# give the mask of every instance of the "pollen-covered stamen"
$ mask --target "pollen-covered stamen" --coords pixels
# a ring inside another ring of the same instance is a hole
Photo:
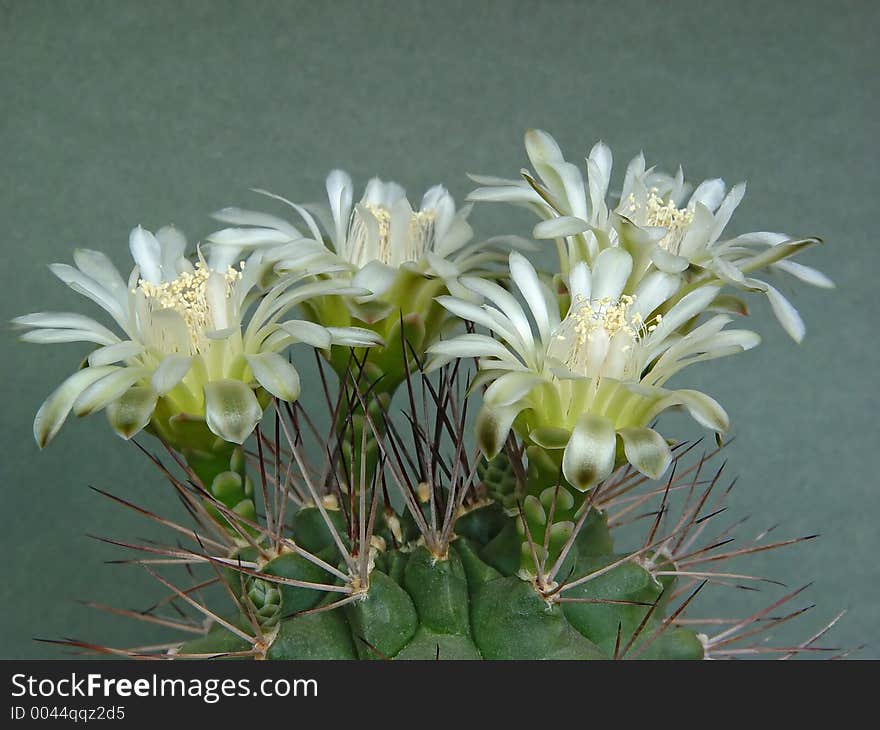
[[[188,329],[192,354],[200,352],[205,339],[205,333],[222,327],[222,323],[215,321],[215,315],[208,296],[208,287],[212,274],[216,273],[200,260],[192,271],[185,271],[172,280],[158,284],[139,279],[136,291],[143,292],[151,311],[172,310],[180,314]],[[240,261],[239,268],[229,266],[223,276],[226,300],[230,296],[235,282],[241,278],[245,263]]]
[[[350,263],[360,267],[374,259],[371,251],[375,251],[375,259],[390,266],[398,266],[404,262],[420,260],[433,244],[435,214],[431,210],[411,212],[407,235],[397,236],[392,242],[392,215],[390,210],[384,206],[364,202],[361,207],[372,216],[376,223],[378,239],[374,249],[370,245],[370,230],[365,223],[359,210],[355,209],[352,213],[348,235],[348,249]]]
[[[657,244],[672,253],[677,254],[686,231],[694,219],[694,209],[689,206],[685,208],[678,208],[672,200],[665,201],[658,194],[658,188],[652,188],[649,193],[644,205],[645,221],[646,226],[665,228],[666,232]],[[634,194],[629,194],[628,203],[630,213],[637,213],[642,207],[635,198]]]
[[[622,295],[617,301],[608,297],[591,300],[579,297],[566,318],[562,322],[551,340],[547,354],[548,358],[563,365],[574,374],[592,378],[599,377],[625,378],[638,376],[636,347],[642,338],[654,330],[661,319],[660,314],[646,323],[640,313],[630,311],[636,299],[630,295]]]

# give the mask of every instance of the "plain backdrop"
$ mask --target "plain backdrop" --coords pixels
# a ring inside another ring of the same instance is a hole
[[[643,148],[651,161],[671,169],[681,161],[691,180],[721,176],[731,183],[747,179],[750,187],[730,231],[770,230],[821,236],[827,243],[799,259],[825,271],[838,285],[833,292],[786,285],[809,327],[800,346],[785,337],[762,302],[753,302],[752,326],[766,337],[760,349],[688,372],[688,382],[718,398],[730,410],[735,436],[727,469],[740,476],[728,519],[751,515],[744,538],[777,523],[780,538],[821,532],[821,540],[748,560],[748,570],[778,578],[792,588],[815,580],[801,604],[817,604],[810,615],[778,632],[781,643],[804,638],[843,608],[849,611],[827,643],[836,647],[868,646],[857,656],[879,656],[880,592],[877,470],[877,235],[877,2],[440,2],[1,2],[0,7],[0,223],[3,268],[0,319],[38,310],[89,309],[89,304],[53,280],[46,264],[70,260],[73,247],[101,248],[128,271],[127,233],[137,223],[153,229],[171,221],[197,241],[215,229],[207,214],[225,205],[267,206],[248,189],[262,186],[302,202],[321,199],[326,171],[341,165],[362,185],[372,175],[397,179],[417,198],[429,184],[444,182],[459,200],[472,188],[465,172],[513,176],[526,163],[521,136],[528,127],[547,128],[577,162],[600,137],[614,148],[617,186],[626,160]],[[158,509],[175,509],[167,486],[134,447],[114,437],[101,416],[70,423],[43,453],[31,439],[32,416],[48,392],[76,367],[85,350],[75,345],[21,345],[7,326],[2,339],[2,385],[0,653],[4,658],[65,656],[32,638],[73,636],[123,646],[161,639],[161,630],[98,614],[75,601],[94,600],[135,609],[147,608],[162,590],[136,568],[102,564],[121,552],[88,538],[86,533],[128,538],[158,535],[147,523],[89,490],[90,484]],[[707,596],[700,613],[730,618],[770,602],[786,589],[766,584],[759,596],[742,590]],[[521,211],[486,205],[472,215],[478,234],[529,233],[533,221]],[[684,439],[696,433],[683,419],[671,421]],[[306,398],[312,398],[314,371],[305,368]]]

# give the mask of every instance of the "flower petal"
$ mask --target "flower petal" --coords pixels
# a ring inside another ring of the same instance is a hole
[[[600,300],[607,297],[615,301],[619,298],[632,269],[632,258],[627,252],[619,248],[607,248],[599,253],[592,271],[592,299]]]
[[[252,389],[240,381],[224,379],[207,383],[204,387],[206,415],[206,423],[212,432],[228,442],[242,444],[246,440],[262,417],[262,409]]]
[[[138,266],[140,278],[155,284],[162,283],[161,248],[159,242],[151,232],[137,226],[130,232],[129,245],[132,256]]]
[[[151,377],[151,382],[152,388],[160,396],[164,395],[175,387],[186,375],[189,371],[192,364],[192,358],[188,356],[178,355],[169,355],[164,357],[158,367],[153,373]]]
[[[717,178],[702,181],[694,191],[690,198],[689,205],[700,203],[713,212],[717,210],[723,199],[726,191],[726,185],[722,179]]]
[[[835,288],[834,282],[822,272],[814,268],[791,261],[783,260],[773,265],[775,268],[785,272],[805,283],[822,288]]]
[[[523,256],[516,252],[512,252],[509,257],[509,266],[512,280],[519,290],[528,305],[535,320],[541,338],[544,343],[549,342],[550,332],[555,323],[551,319],[551,311],[534,266]]]
[[[785,330],[796,342],[800,343],[805,335],[806,329],[803,320],[794,306],[775,288],[765,282],[767,288],[766,293],[773,312],[777,319]]]
[[[729,418],[723,407],[715,400],[704,393],[694,390],[676,390],[657,402],[648,413],[646,420],[650,421],[663,410],[678,405],[684,406],[697,423],[718,433],[725,433],[729,427]]]
[[[74,413],[79,416],[84,416],[105,408],[109,403],[118,398],[136,382],[144,377],[148,373],[144,367],[123,367],[112,372],[87,387],[76,400],[73,406]]]
[[[384,346],[384,341],[380,335],[372,330],[366,328],[356,327],[329,327],[328,330],[332,339],[332,344],[341,346],[352,347],[361,347]]]
[[[128,340],[100,347],[89,354],[88,360],[89,366],[94,367],[116,363],[138,355],[144,350],[144,346],[140,343]]]
[[[33,423],[33,431],[36,442],[40,448],[45,447],[54,437],[60,429],[70,412],[74,403],[81,393],[92,384],[109,374],[119,369],[115,366],[103,366],[94,368],[90,367],[78,371],[64,381],[51,393],[38,410]]]
[[[579,417],[563,456],[562,471],[567,481],[581,491],[586,491],[610,474],[614,467],[616,447],[616,437],[614,427],[610,420],[591,414],[585,414]]]
[[[654,429],[646,428],[626,427],[618,431],[623,441],[625,454],[629,463],[639,471],[653,479],[659,479],[667,469],[672,459],[671,451],[666,441]]]
[[[335,169],[328,174],[325,185],[327,193],[334,224],[334,237],[333,241],[338,251],[341,244],[345,237],[350,215],[353,197],[353,187],[351,177],[344,171]]]
[[[502,450],[514,420],[522,408],[519,404],[501,408],[493,408],[484,404],[479,413],[475,425],[477,443],[487,459],[492,459]]]
[[[539,222],[533,229],[533,236],[537,239],[547,239],[560,238],[577,235],[589,229],[590,225],[586,220],[572,216],[560,216]]]
[[[509,372],[500,377],[488,387],[484,395],[484,403],[496,408],[509,406],[525,397],[535,385],[542,381],[542,376],[529,372]]]
[[[327,328],[312,322],[304,320],[290,320],[280,323],[278,326],[292,337],[297,342],[305,343],[319,349],[326,349],[330,347],[332,343],[332,338]]]
[[[300,377],[295,367],[282,356],[276,353],[268,352],[258,354],[244,355],[258,383],[270,393],[283,401],[291,403],[297,400],[301,391]]]
[[[142,430],[149,422],[155,409],[158,394],[149,386],[132,386],[124,394],[107,406],[107,418],[113,430],[127,441]]]

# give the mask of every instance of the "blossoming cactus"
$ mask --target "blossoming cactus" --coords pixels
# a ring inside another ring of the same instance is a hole
[[[75,252],[77,268],[55,264],[54,274],[105,309],[126,337],[83,315],[42,313],[17,318],[29,342],[93,342],[87,363],[52,394],[37,414],[33,431],[41,447],[54,437],[71,410],[79,416],[105,408],[112,427],[126,439],[144,430],[161,440],[173,464],[140,447],[156,463],[196,523],[190,528],[114,497],[189,542],[173,545],[107,540],[148,556],[134,559],[170,593],[150,611],[110,610],[187,634],[160,646],[120,649],[69,641],[90,650],[129,656],[381,659],[505,659],[716,658],[775,650],[742,643],[801,612],[771,614],[800,595],[797,590],[712,635],[718,622],[684,617],[704,585],[764,581],[758,576],[717,570],[720,562],[810,538],[728,545],[732,528],[714,530],[725,494],[723,467],[709,471],[713,456],[658,430],[657,418],[678,407],[719,436],[728,430],[728,415],[709,394],[667,383],[693,364],[747,351],[759,343],[758,334],[727,326],[747,311],[743,295],[764,293],[787,332],[799,341],[805,329],[796,311],[776,288],[753,274],[782,272],[818,286],[831,286],[826,276],[787,258],[818,241],[760,232],[723,240],[722,233],[745,188],[707,180],[686,201],[684,180],[646,168],[642,155],[628,165],[619,200],[608,200],[612,153],[601,143],[587,157],[587,181],[545,132],[529,131],[525,145],[536,174],[525,172],[521,181],[481,177],[471,200],[522,204],[539,214],[533,237],[556,239],[560,270],[543,275],[518,250],[530,245],[513,235],[474,244],[466,216],[441,186],[430,189],[416,213],[399,185],[373,180],[356,206],[349,176],[336,170],[326,179],[329,207],[289,204],[306,229],[271,215],[228,207],[214,216],[231,227],[215,232],[191,260],[177,231],[133,231],[130,244],[137,265],[126,284],[104,255],[90,251]],[[299,404],[300,375],[282,353],[297,342],[314,348],[327,409],[324,419]],[[813,650],[830,625],[803,643],[778,649],[782,656]],[[629,523],[647,525],[629,548],[616,528]],[[153,566],[185,565],[193,586]],[[222,600],[202,600],[202,588],[221,584]],[[339,381],[335,397],[325,360]]]

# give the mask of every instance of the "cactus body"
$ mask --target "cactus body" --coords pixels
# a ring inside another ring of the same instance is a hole
[[[645,643],[642,658],[702,658],[702,645],[693,633],[683,629],[669,630],[651,641],[651,635],[662,623],[663,615],[647,616],[666,588],[634,559],[625,560],[609,551],[610,539],[603,516],[597,512],[584,524],[572,564],[574,575],[589,574],[615,563],[621,564],[566,593],[572,598],[598,602],[559,603],[540,595],[533,583],[518,576],[521,539],[517,535],[514,516],[500,518],[494,503],[466,513],[462,518],[467,536],[455,537],[444,556],[433,555],[424,545],[412,543],[378,553],[367,590],[346,605],[333,608],[340,595],[306,586],[272,584],[269,577],[240,581],[263,622],[268,645],[262,651],[268,659],[574,659],[587,660],[612,658],[622,642],[625,646],[644,622],[635,650]],[[293,519],[292,531],[330,562],[338,559],[330,532],[316,507],[301,509]],[[284,553],[262,566],[262,574],[312,583],[334,583],[332,575],[295,553]],[[180,654],[222,654],[247,649],[248,643],[220,625],[204,636],[182,645]],[[243,615],[227,620],[248,632],[248,619]]]

